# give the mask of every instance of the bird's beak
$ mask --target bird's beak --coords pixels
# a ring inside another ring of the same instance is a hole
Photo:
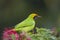
[[[43,16],[38,16],[36,17],[41,18]]]
[[[35,15],[39,18],[41,18],[43,16],[37,15]]]

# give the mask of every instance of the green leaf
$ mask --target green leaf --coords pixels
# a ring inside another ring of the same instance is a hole
[[[36,28],[37,32],[36,34],[32,34],[29,36],[33,39],[31,40],[57,40],[57,38],[53,35],[51,33],[50,29],[42,28]]]

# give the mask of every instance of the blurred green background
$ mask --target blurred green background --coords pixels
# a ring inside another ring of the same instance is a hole
[[[1,34],[4,28],[7,27],[11,27],[15,25],[25,19],[30,13],[35,12],[40,15],[43,17],[36,20],[36,26],[40,27],[44,27],[48,28],[55,27],[59,30],[57,31],[60,31],[60,0],[0,0],[0,34]]]

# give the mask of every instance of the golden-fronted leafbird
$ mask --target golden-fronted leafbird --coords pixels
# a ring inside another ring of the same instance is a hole
[[[22,22],[17,24],[14,29],[17,31],[23,31],[27,32],[31,30],[35,27],[35,22],[34,18],[36,17],[40,17],[38,14],[34,13],[31,14],[23,21]]]

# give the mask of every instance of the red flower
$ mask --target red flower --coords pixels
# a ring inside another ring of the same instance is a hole
[[[16,31],[15,31],[11,29],[8,28],[4,30],[6,31],[3,32],[3,40],[14,40],[12,39],[18,40],[19,38],[19,36]]]
[[[3,33],[3,40],[22,40],[26,39],[27,40],[31,40],[30,36],[29,38],[28,36],[27,34],[27,37],[25,32],[23,32],[19,34],[14,30],[13,30],[10,28],[6,28]],[[25,37],[25,38],[24,39],[24,37]]]

